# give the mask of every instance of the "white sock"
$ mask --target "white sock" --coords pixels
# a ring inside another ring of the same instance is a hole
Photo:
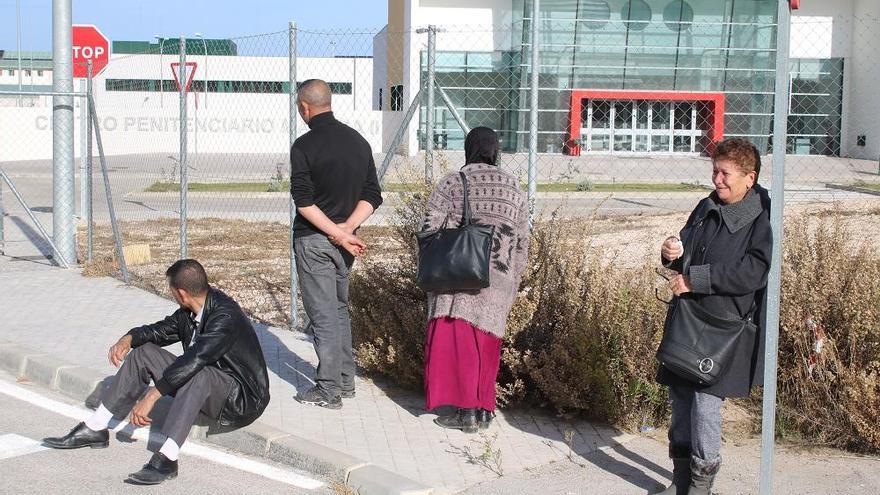
[[[159,451],[161,453],[168,459],[171,461],[177,461],[179,456],[179,451],[180,447],[176,443],[175,441],[168,437],[162,446]]]
[[[113,417],[113,414],[101,403],[96,411],[85,422],[86,427],[94,431],[100,431],[108,428],[109,423]]]

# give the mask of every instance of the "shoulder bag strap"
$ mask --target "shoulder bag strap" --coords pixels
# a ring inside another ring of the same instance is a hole
[[[460,175],[463,187],[463,210],[462,214],[461,227],[464,227],[470,225],[472,221],[472,214],[469,201],[468,182],[465,173],[462,171]]]

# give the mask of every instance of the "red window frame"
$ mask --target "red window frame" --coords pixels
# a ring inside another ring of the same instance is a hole
[[[712,124],[707,134],[712,144],[719,142],[723,139],[724,133],[725,93],[715,92],[654,91],[622,90],[598,90],[582,89],[580,90],[572,90],[570,107],[569,126],[569,138],[565,146],[565,152],[570,155],[578,157],[581,153],[581,146],[579,142],[582,126],[581,117],[583,100],[588,99],[600,100],[669,101],[696,101],[706,103],[710,114],[709,119]]]

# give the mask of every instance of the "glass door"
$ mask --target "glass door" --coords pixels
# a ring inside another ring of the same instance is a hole
[[[703,139],[707,134],[706,123],[699,123],[700,107],[697,102],[680,102],[637,100],[587,100],[582,113],[581,142],[584,150],[589,153],[665,153],[688,154],[700,152]]]

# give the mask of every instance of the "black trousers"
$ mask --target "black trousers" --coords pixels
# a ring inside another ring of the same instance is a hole
[[[233,383],[233,379],[216,368],[208,366],[200,371],[189,381],[176,391],[166,419],[160,432],[181,446],[185,440],[200,411],[212,418],[218,418]],[[133,349],[129,352],[102,399],[102,403],[118,420],[128,415],[136,402],[144,393],[151,380],[156,381],[162,378],[164,371],[177,357],[154,344],[148,343]]]

